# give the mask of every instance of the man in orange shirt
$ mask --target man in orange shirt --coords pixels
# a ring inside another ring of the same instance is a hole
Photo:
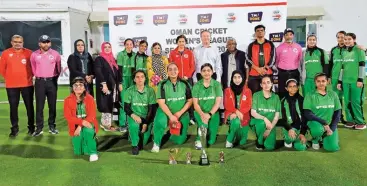
[[[32,78],[33,76],[31,67],[30,58],[32,51],[23,47],[23,37],[19,35],[14,35],[11,40],[12,48],[3,51],[0,61],[0,75],[4,77],[7,94],[10,107],[10,118],[12,126],[11,131],[8,137],[17,137],[19,129],[18,122],[19,121],[18,114],[18,107],[21,93],[27,111],[28,121],[28,134],[31,135],[35,132],[34,117],[34,113],[33,98],[34,90]]]

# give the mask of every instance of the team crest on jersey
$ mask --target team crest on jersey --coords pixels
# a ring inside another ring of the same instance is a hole
[[[293,48],[293,52],[298,53],[298,49],[297,48]]]
[[[11,53],[10,52],[9,57],[12,57],[13,55],[13,53]]]
[[[188,54],[184,54],[184,58],[188,58]]]
[[[26,59],[22,59],[21,62],[22,64],[26,64]]]
[[[242,99],[244,102],[247,98],[245,95],[243,95]]]
[[[54,59],[54,56],[50,55],[49,54],[49,59],[52,60]]]

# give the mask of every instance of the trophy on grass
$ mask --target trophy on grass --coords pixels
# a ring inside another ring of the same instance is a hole
[[[200,157],[199,165],[204,166],[210,165],[210,163],[207,155],[205,149],[207,147],[206,143],[207,145],[207,139],[206,141],[207,133],[207,128],[206,128],[203,126],[202,126],[199,128],[200,132],[199,134],[202,145],[202,153]]]
[[[176,148],[172,149],[170,149],[169,152],[169,164],[173,165],[171,164],[177,164],[176,157],[178,153],[178,149]]]
[[[222,150],[219,154],[219,163],[222,164],[224,163],[224,153]]]
[[[186,157],[186,164],[191,164],[191,160],[192,156],[191,152],[187,152]]]

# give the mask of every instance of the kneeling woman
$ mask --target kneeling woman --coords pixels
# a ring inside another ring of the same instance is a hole
[[[337,95],[334,91],[326,89],[327,85],[327,77],[325,73],[320,73],[315,76],[315,80],[317,91],[314,93],[306,96],[304,102],[304,112],[305,116],[308,121],[307,124],[311,134],[312,138],[312,148],[316,150],[320,149],[320,142],[324,143],[323,144],[323,148],[327,151],[337,151],[340,149],[338,136],[337,125],[340,119],[341,111],[341,105],[339,99]]]
[[[158,84],[157,95],[157,101],[159,105],[156,116],[154,122],[154,144],[151,152],[159,152],[160,147],[162,138],[167,127],[168,121],[173,126],[169,126],[180,130],[180,134],[171,134],[170,139],[176,144],[182,144],[186,141],[187,137],[187,132],[190,120],[188,109],[192,106],[192,101],[191,88],[188,82],[178,77],[178,66],[174,63],[170,63],[167,68],[168,74],[168,79],[163,81]]]
[[[305,135],[307,131],[307,127],[305,119],[303,113],[303,101],[304,101],[303,97],[299,94],[298,89],[298,83],[296,79],[290,79],[286,81],[286,90],[289,92],[285,96],[281,101],[281,113],[282,119],[278,122],[283,124],[284,146],[288,148],[292,148],[293,144],[296,150],[301,151],[306,150],[306,145],[307,139],[306,141]]]
[[[132,144],[132,155],[139,155],[139,148],[142,149],[142,146],[146,145],[151,134],[152,120],[154,116],[156,104],[156,100],[154,90],[150,87],[145,85],[146,76],[143,70],[138,70],[133,73],[134,81],[133,79],[135,85],[132,86],[127,89],[124,95],[124,108],[126,113],[129,127],[129,133]],[[139,140],[143,137],[142,141]]]
[[[266,75],[262,77],[261,82],[262,91],[257,92],[253,95],[253,99],[251,112],[252,118],[250,122],[250,126],[257,136],[256,147],[259,150],[272,150],[275,148],[276,140],[276,131],[275,127],[280,117],[280,108],[281,106],[279,96],[272,92],[272,88],[273,84],[270,76]]]
[[[233,141],[239,141],[239,145],[243,145],[246,143],[248,134],[249,126],[248,126],[250,119],[250,113],[252,101],[252,93],[250,89],[245,86],[245,78],[243,74],[239,70],[235,70],[232,74],[231,82],[229,87],[225,89],[224,105],[225,109],[225,121],[229,121],[230,125],[226,143],[226,148],[233,148]]]
[[[200,128],[203,127],[208,128],[207,138],[207,142],[210,146],[215,143],[218,130],[220,122],[220,116],[218,110],[220,106],[223,95],[221,84],[217,81],[212,78],[213,72],[213,68],[211,64],[207,63],[201,66],[201,75],[203,79],[199,81],[194,85],[192,94],[193,98],[194,110],[195,108],[194,116],[197,122],[198,126],[198,134],[195,142],[195,146],[198,150],[202,148],[202,145],[200,139],[201,133]]]
[[[72,141],[75,155],[90,155],[90,161],[98,161],[97,149],[97,145],[95,137],[98,130],[98,125],[96,117],[96,106],[93,98],[90,94],[86,92],[85,85],[85,81],[83,77],[76,77],[72,83],[72,93],[65,99],[64,104],[64,116],[67,121],[69,129],[69,135],[72,136]]]

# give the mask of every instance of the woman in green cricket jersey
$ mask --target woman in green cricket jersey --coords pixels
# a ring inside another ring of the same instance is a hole
[[[191,87],[187,81],[179,78],[177,73],[179,72],[178,67],[175,63],[170,63],[167,67],[168,79],[162,81],[158,84],[157,95],[157,101],[159,105],[154,121],[153,134],[154,132],[154,144],[151,152],[159,152],[162,138],[169,122],[173,124],[180,122],[181,124],[180,135],[171,135],[170,139],[176,144],[182,144],[186,141],[187,137],[187,132],[190,120],[188,109],[191,107],[192,103]]]
[[[307,124],[311,134],[312,138],[312,148],[316,150],[320,149],[320,142],[323,143],[323,148],[327,151],[335,152],[339,150],[339,141],[338,134],[337,125],[340,119],[341,111],[341,105],[338,97],[336,93],[331,90],[327,90],[328,79],[326,73],[317,73],[314,79],[317,89],[315,92],[307,95],[304,100],[304,106],[303,104],[305,118],[308,120]]]
[[[139,49],[135,56],[133,67],[133,72],[137,70],[141,70],[144,71],[145,74],[147,74],[147,59],[148,57],[145,52],[146,52],[148,46],[148,42],[144,40],[141,40],[139,43]],[[147,83],[149,81],[146,81],[146,85]]]
[[[303,87],[303,96],[304,96],[315,91],[315,87],[314,80],[315,74],[322,72],[323,72],[327,74],[329,73],[328,63],[329,64],[328,56],[323,49],[317,47],[317,37],[314,35],[309,35],[307,38],[307,48],[304,52],[303,56],[303,60],[301,63],[301,74]]]
[[[197,122],[198,126],[198,134],[196,138],[195,145],[196,149],[199,150],[203,147],[202,146],[200,139],[201,134],[200,127],[208,128],[207,138],[207,142],[210,146],[215,143],[218,130],[220,122],[220,116],[218,110],[220,106],[223,95],[221,84],[217,81],[212,78],[213,73],[213,69],[212,64],[206,63],[201,66],[201,73],[202,79],[195,84],[192,92],[194,108],[195,109],[194,116]]]
[[[129,126],[129,133],[132,144],[132,155],[139,155],[139,149],[142,149],[142,146],[146,145],[151,134],[151,129],[153,124],[152,121],[155,113],[156,101],[154,90],[150,87],[145,85],[146,75],[142,70],[136,70],[133,74],[135,84],[126,90],[124,97],[124,109],[125,109]],[[144,138],[141,141],[140,138]]]
[[[346,118],[347,124],[343,125],[348,128],[354,128],[358,130],[366,129],[366,123],[364,119],[363,112],[364,89],[365,69],[365,52],[359,48],[356,44],[356,35],[353,33],[347,33],[345,37],[345,43],[346,47],[343,51],[342,55],[343,57],[343,61],[342,68],[340,72],[338,87],[339,90],[343,90],[344,98],[344,103],[348,104],[345,108]]]
[[[131,76],[133,71],[132,70],[134,63],[135,55],[137,55],[133,52],[134,42],[132,39],[128,38],[124,42],[125,49],[117,54],[117,63],[119,67],[119,70],[122,75],[122,88],[123,88],[120,95],[122,101],[124,98],[124,92],[133,84],[132,82],[132,78]],[[119,131],[122,132],[126,132],[127,130],[127,121],[126,114],[123,107],[121,107],[119,113]]]
[[[262,91],[257,92],[253,95],[252,104],[251,114],[253,118],[251,119],[250,123],[250,127],[255,133],[257,138],[256,143],[256,150],[272,150],[275,148],[276,140],[276,131],[275,127],[277,123],[280,118],[280,111],[281,103],[279,98],[272,90],[273,83],[271,77],[267,75],[262,77],[260,86],[262,87]]]

